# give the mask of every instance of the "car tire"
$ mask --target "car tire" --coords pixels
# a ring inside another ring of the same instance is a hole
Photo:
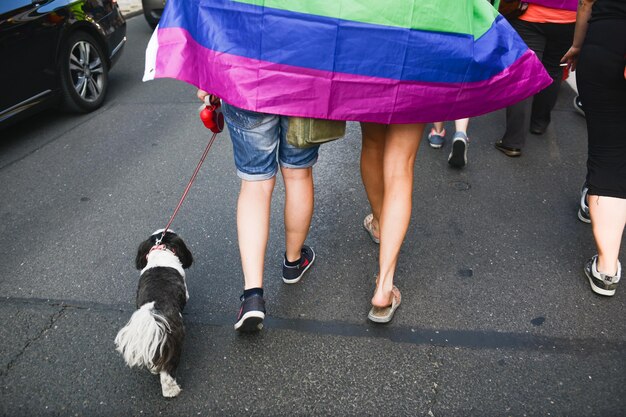
[[[144,9],[144,15],[147,22],[152,29],[155,29],[159,22],[159,19],[153,17],[149,12]]]
[[[68,110],[76,112],[90,112],[100,107],[104,100],[108,87],[108,63],[101,47],[95,39],[86,32],[79,31],[71,34],[63,44],[59,63],[60,67],[61,83],[64,105]]]
[[[160,14],[153,9],[154,5],[154,1],[148,1],[142,0],[142,7],[144,16],[147,22],[152,29],[155,29],[159,22],[160,18]]]

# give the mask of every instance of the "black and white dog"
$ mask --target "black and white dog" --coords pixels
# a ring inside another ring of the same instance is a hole
[[[141,272],[137,293],[136,304],[138,309],[133,314],[126,326],[121,329],[115,339],[116,348],[123,356],[129,367],[144,366],[154,374],[159,374],[163,397],[175,397],[182,391],[173,376],[179,363],[184,337],[184,329],[182,317],[182,311],[189,297],[185,280],[185,269],[190,267],[193,260],[192,255],[181,238],[171,231],[158,230],[139,246],[136,259],[136,266]]]

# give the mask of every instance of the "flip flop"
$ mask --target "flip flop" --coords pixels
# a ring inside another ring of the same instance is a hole
[[[401,294],[399,289],[395,285],[392,290],[392,304],[389,306],[381,308],[372,306],[372,307],[368,314],[368,319],[373,322],[378,323],[387,323],[391,321],[397,308],[401,305]]]
[[[380,239],[375,236],[373,232],[373,224],[372,226],[373,220],[373,214],[370,214],[365,217],[363,222],[363,226],[370,236],[370,237],[374,243],[378,244],[380,243]]]

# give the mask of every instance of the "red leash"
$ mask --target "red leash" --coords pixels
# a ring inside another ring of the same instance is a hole
[[[195,180],[204,161],[211,147],[217,136],[224,128],[224,119],[221,110],[221,103],[216,105],[204,106],[201,108],[200,117],[206,127],[211,130],[213,134],[206,147],[199,162],[196,167],[191,178],[186,187],[179,201],[179,202],[162,233],[160,238],[157,240],[155,245],[159,245],[165,234],[171,225],[182,205],[192,185]]]

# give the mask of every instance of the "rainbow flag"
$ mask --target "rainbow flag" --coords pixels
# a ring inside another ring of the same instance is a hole
[[[525,0],[526,2],[540,5],[557,9],[567,10],[572,11],[576,11],[577,9],[578,0]]]
[[[386,123],[410,123],[440,121],[475,116],[505,107],[537,93],[552,82],[541,63],[502,16],[485,0],[307,0],[168,0],[163,16],[147,47],[145,80],[167,77],[182,80],[219,96],[230,104],[249,110],[282,115]]]

